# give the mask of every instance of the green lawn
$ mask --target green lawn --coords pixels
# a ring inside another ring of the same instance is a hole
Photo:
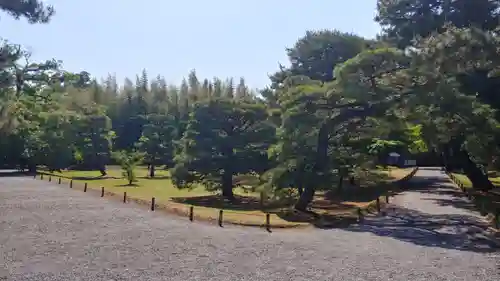
[[[114,194],[121,198],[126,191],[128,199],[150,202],[153,196],[160,208],[166,209],[186,216],[190,206],[195,206],[195,216],[204,219],[217,219],[219,209],[224,209],[224,220],[239,224],[252,225],[262,225],[265,221],[265,214],[262,210],[258,193],[248,192],[238,187],[235,191],[238,203],[229,203],[216,194],[206,191],[201,185],[191,189],[179,189],[172,185],[168,171],[158,169],[154,179],[149,178],[147,167],[142,166],[137,168],[138,181],[132,186],[128,186],[128,181],[122,177],[122,170],[116,166],[108,166],[107,177],[102,177],[98,171],[64,171],[60,173],[51,173],[55,176],[61,176],[65,184],[73,178],[75,189],[83,189],[84,183],[88,183],[88,188],[100,190],[102,186],[107,193]],[[367,197],[357,200],[351,198],[347,201],[337,200],[325,201],[323,197],[314,202],[313,209],[319,213],[326,213],[330,214],[352,212],[354,208],[367,206],[373,198]],[[375,182],[386,181],[393,179],[399,179],[410,173],[412,169],[402,169],[392,168],[388,170],[376,170],[359,185],[366,186]],[[270,222],[276,227],[283,227],[301,225],[307,225],[305,223],[287,219],[274,210],[266,210],[272,213]],[[252,175],[236,179],[237,181],[252,182]]]
[[[474,192],[473,200],[478,209],[485,215],[487,215],[487,219],[494,225],[496,224],[494,221],[494,213],[497,212],[500,207],[500,177],[497,177],[498,173],[490,172],[489,175],[490,175],[489,179],[497,188],[492,192],[488,193],[480,192]],[[456,177],[458,181],[462,183],[465,189],[472,189],[472,183],[466,175],[457,173],[451,173]]]
[[[451,173],[458,179],[462,182],[465,188],[472,188],[472,184],[468,177],[466,175],[458,173]],[[492,176],[490,176],[489,179],[497,188],[500,188],[500,177]],[[492,173],[494,172],[488,174],[496,175],[496,173]]]

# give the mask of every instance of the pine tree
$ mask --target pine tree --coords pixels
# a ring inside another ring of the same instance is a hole
[[[236,89],[236,99],[244,99],[248,98],[249,92],[249,91],[245,83],[245,81],[243,77],[241,77],[238,85]]]
[[[195,70],[191,70],[191,71],[188,76],[189,98],[190,96],[189,100],[194,101],[198,100],[200,97],[200,83],[197,77],[196,72]]]
[[[16,19],[20,19],[22,17],[26,18],[30,24],[38,23],[48,23],[54,14],[55,12],[53,6],[44,4],[44,2],[40,0],[0,0],[0,9],[6,12],[11,15]]]
[[[252,172],[262,172],[263,159],[267,159],[267,149],[274,133],[274,129],[267,121],[267,113],[265,107],[257,104],[238,102],[228,99],[217,99],[195,105],[183,139],[180,153],[176,159],[176,165],[172,171],[172,178],[177,187],[182,188],[198,183],[202,184],[209,190],[222,190],[222,195],[230,200],[234,199],[233,188],[233,177],[238,174],[244,174]]]
[[[225,93],[224,97],[232,99],[235,97],[234,92],[234,85],[233,78],[228,78],[230,79],[227,79],[225,87]]]

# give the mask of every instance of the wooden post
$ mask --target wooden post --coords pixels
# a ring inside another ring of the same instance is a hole
[[[388,203],[389,203],[389,194],[386,194],[385,197],[385,202]]]
[[[127,197],[127,192],[124,192],[123,199],[123,203],[126,203]]]
[[[194,206],[190,206],[189,215],[189,220],[192,222],[194,219]]]
[[[263,210],[264,204],[264,192],[260,192],[260,206]]]
[[[87,192],[87,183],[85,183],[84,186],[84,192]]]
[[[500,229],[500,210],[498,209],[496,209],[494,219],[494,224],[496,229]]]
[[[361,208],[358,207],[357,211],[358,217],[358,222],[364,221],[363,220],[363,214]]]
[[[223,227],[223,210],[220,210],[219,212],[218,223],[220,227]]]
[[[61,184],[61,177],[59,177],[58,182],[58,184]]]
[[[377,212],[380,212],[381,208],[380,203],[380,198],[378,197],[377,196],[376,203]]]
[[[51,182],[52,178],[51,179],[51,175],[49,175],[49,180],[47,181]]]
[[[43,180],[43,174],[41,174],[40,177],[41,180]]]
[[[270,219],[270,215],[268,212],[266,215],[266,230],[269,232],[271,232]]]
[[[73,180],[70,180],[70,188],[73,188]]]
[[[152,197],[151,206],[151,211],[154,211],[155,209],[155,197]]]
[[[101,197],[104,197],[104,187],[101,187]]]

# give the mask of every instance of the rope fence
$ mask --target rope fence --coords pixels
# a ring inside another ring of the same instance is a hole
[[[104,186],[90,186],[87,182],[73,179],[68,177],[52,175],[47,173],[39,173],[34,176],[35,180],[39,174],[39,180],[44,180],[44,175],[48,177],[48,182],[52,181],[52,177],[57,177],[58,184],[67,184],[70,188],[112,199],[116,199],[124,203],[135,203],[144,206],[150,206],[150,211],[162,210],[182,216],[186,217],[191,222],[198,220],[215,222],[222,228],[226,223],[247,226],[261,227],[270,233],[272,228],[292,228],[306,226],[312,222],[297,222],[289,221],[279,216],[283,214],[276,210],[266,210],[265,205],[265,199],[262,193],[259,199],[261,209],[255,209],[255,211],[246,211],[234,210],[226,208],[217,208],[197,206],[174,202],[170,200],[163,200],[153,197],[149,200],[130,196],[125,190],[122,195],[115,192],[107,192]],[[383,194],[363,207],[353,207],[342,212],[336,213],[339,217],[354,218],[361,223],[366,214],[375,212],[379,213],[383,212],[384,205],[389,203],[392,195],[391,187],[388,187],[388,191]],[[407,181],[413,177],[418,170],[416,167],[412,172],[400,179],[389,183],[392,187],[402,188]]]
[[[449,176],[452,181],[465,195],[470,201],[474,204],[481,215],[491,219],[492,226],[496,229],[500,229],[500,194],[487,191],[482,191],[476,190],[472,187],[468,187],[457,177],[452,173],[445,170],[445,173]]]

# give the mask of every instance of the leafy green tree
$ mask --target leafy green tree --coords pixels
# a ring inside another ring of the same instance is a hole
[[[468,0],[378,0],[376,21],[382,26],[385,37],[402,48],[414,44],[412,41],[418,36],[424,38],[431,36],[436,31],[440,33],[445,30],[445,24],[450,23],[455,26],[460,28],[475,27],[485,30],[494,30],[499,26],[498,17],[500,14],[500,4],[498,1],[484,0],[476,0],[472,1]]]
[[[369,48],[372,42],[356,35],[335,30],[322,30],[318,31],[307,31],[305,35],[297,41],[293,47],[287,49],[287,53],[291,66],[288,68],[280,67],[280,71],[271,76],[272,86],[276,88],[280,87],[287,77],[296,76],[306,76],[311,79],[325,82],[332,81],[334,77],[333,73],[336,66],[355,56],[365,49]]]
[[[256,172],[261,172],[268,167],[261,165],[267,161],[266,151],[274,134],[273,127],[267,123],[267,113],[265,107],[259,104],[240,102],[227,99],[215,99],[207,102],[197,103],[194,107],[185,134],[182,140],[181,151],[176,158],[176,165],[172,171],[172,177],[174,184],[180,188],[187,187],[200,182],[209,190],[222,190],[222,194],[225,198],[233,199],[233,179],[235,175]]]
[[[154,115],[152,114],[147,116],[147,122],[145,126],[141,137],[138,144],[139,149],[145,153],[145,161],[150,167],[150,176],[152,179],[155,175],[155,167],[159,165],[166,165],[167,169],[173,167],[174,149],[174,142],[176,139],[176,130],[175,121],[170,115]]]
[[[115,161],[119,163],[123,171],[123,175],[128,181],[128,186],[132,186],[137,180],[136,172],[135,171],[138,165],[142,162],[144,158],[144,154],[140,152],[132,151],[119,151],[111,153]]]
[[[105,115],[104,115],[96,109],[88,109],[88,112],[85,112],[79,124],[77,142],[79,149],[83,155],[84,162],[86,167],[93,170],[95,169],[100,171],[103,176],[107,175],[106,166],[109,160],[112,146],[112,141],[115,136],[115,132],[110,129],[112,129],[110,119]]]

